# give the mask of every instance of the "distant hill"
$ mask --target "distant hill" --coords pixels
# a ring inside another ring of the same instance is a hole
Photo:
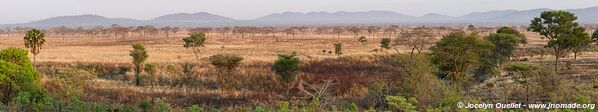
[[[0,27],[12,27],[16,26],[37,27],[45,28],[62,26],[73,27],[81,27],[108,26],[112,24],[117,24],[125,26],[150,25],[159,26],[194,27],[236,26],[253,25],[317,25],[340,24],[398,24],[409,23],[424,24],[428,23],[441,24],[452,24],[528,24],[531,19],[540,15],[541,12],[554,9],[540,8],[541,9],[519,10],[501,10],[482,12],[474,12],[461,16],[453,17],[440,14],[432,13],[417,17],[390,11],[347,12],[346,11],[332,12],[309,12],[305,13],[295,12],[286,12],[267,15],[259,18],[248,20],[238,20],[205,12],[193,13],[180,13],[164,15],[150,20],[138,20],[122,18],[110,18],[94,15],[63,16],[50,18],[42,20],[19,24],[10,24],[0,25]],[[590,8],[570,9],[566,9],[577,15],[580,22],[584,24],[598,24],[598,7],[588,7]]]
[[[380,11],[358,12],[350,12],[340,11],[332,13],[324,12],[313,12],[305,13],[289,12],[279,13],[268,15],[254,20],[252,21],[257,21],[261,23],[274,24],[357,24],[380,23],[389,23],[404,22],[408,22],[412,21],[415,17],[394,12],[388,11]]]
[[[19,24],[5,25],[8,26],[20,26],[39,27],[43,28],[52,27],[62,26],[73,27],[83,27],[104,26],[108,26],[112,24],[129,25],[136,25],[140,24],[140,21],[132,19],[120,18],[109,18],[101,16],[95,15],[81,15],[77,16],[65,16],[55,17],[37,21],[30,22],[28,23]]]
[[[222,16],[212,14],[205,12],[201,12],[199,13],[195,13],[191,14],[187,13],[182,13],[172,14],[161,16],[149,21],[144,22],[148,24],[160,26],[174,26],[189,27],[205,25],[225,25],[228,23],[236,21],[234,19]]]

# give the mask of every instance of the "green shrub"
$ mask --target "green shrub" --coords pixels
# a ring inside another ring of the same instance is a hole
[[[237,67],[243,59],[243,58],[237,55],[229,54],[217,54],[215,55],[214,55],[209,58],[212,65],[216,67],[217,68],[225,70],[231,70]]]
[[[390,108],[394,110],[399,110],[405,112],[416,112],[416,106],[413,104],[415,104],[418,102],[414,99],[416,98],[407,98],[400,96],[390,96],[386,97],[387,102]]]
[[[284,87],[288,86],[288,84],[294,81],[297,73],[298,73],[300,65],[301,62],[300,62],[299,58],[295,57],[297,56],[295,52],[294,52],[290,54],[279,54],[277,59],[272,66],[272,70],[277,74],[279,79],[281,83]]]
[[[335,54],[338,56],[342,55],[343,54],[342,49],[342,43],[335,43],[334,46],[335,50]]]
[[[253,112],[268,112],[266,109],[260,106],[256,106]]]
[[[187,107],[186,112],[202,112],[205,110],[197,105],[192,105],[191,107]]]
[[[359,112],[359,108],[357,104],[353,103],[350,104],[352,105],[348,106],[350,107],[346,109],[345,112]]]
[[[71,99],[71,101],[69,105],[68,105],[70,110],[76,112],[81,112],[88,111],[87,106],[84,102],[82,102],[76,98],[72,98],[74,99]]]
[[[289,108],[289,103],[285,101],[281,101],[283,102],[279,102],[279,108],[278,112],[290,112],[291,110]]]
[[[382,38],[382,39],[380,43],[380,47],[386,49],[390,49],[390,45],[391,39],[389,38]]]
[[[53,74],[47,76],[51,77],[44,83],[44,86],[50,90],[49,92],[54,96],[62,100],[68,100],[72,97],[76,98],[80,98],[84,96],[84,92],[85,88],[89,85],[89,81],[91,81],[95,76],[91,73],[87,71],[74,69],[59,69]]]
[[[6,90],[0,93],[1,103],[7,104],[12,101],[14,101],[25,111],[41,111],[50,106],[53,99],[49,96],[46,90],[41,87],[41,79],[39,75],[30,63],[29,60],[27,51],[22,49],[16,48],[7,48],[0,51],[0,88]]]
[[[144,111],[148,112],[152,110],[152,107],[149,101],[148,100],[144,100],[140,102],[139,101],[138,108],[139,108]]]
[[[167,112],[171,110],[171,106],[170,104],[159,101],[157,101],[155,102],[156,106],[156,111],[159,112]]]

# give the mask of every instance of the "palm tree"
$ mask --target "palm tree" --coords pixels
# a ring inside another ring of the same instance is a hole
[[[34,57],[33,59],[34,61],[34,66],[36,62],[36,55],[39,54],[41,48],[45,42],[45,33],[44,33],[37,29],[32,29],[28,31],[27,32],[24,38],[24,44],[26,48],[30,48],[31,53],[35,56]]]

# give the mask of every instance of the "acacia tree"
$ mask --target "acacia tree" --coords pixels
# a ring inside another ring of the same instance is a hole
[[[485,37],[485,39],[493,43],[496,47],[494,48],[492,53],[490,54],[490,58],[494,61],[493,64],[496,64],[500,65],[506,60],[512,56],[517,46],[522,43],[527,43],[527,40],[524,35],[514,29],[507,27],[502,27],[498,29],[496,33],[490,34],[489,36]]]
[[[584,36],[585,31],[584,27],[580,26],[578,22],[576,22],[577,18],[573,13],[565,11],[546,11],[541,13],[540,17],[536,17],[532,20],[528,30],[539,33],[543,38],[547,38],[549,40],[545,46],[554,50],[555,61],[554,59],[554,69],[558,74],[558,67],[559,59],[565,54],[567,50],[573,47],[572,45],[576,39],[574,39],[578,36]],[[579,37],[584,38],[586,37]]]
[[[461,86],[465,86],[465,83],[471,78],[467,72],[472,67],[479,65],[481,59],[480,56],[489,54],[494,46],[491,42],[481,39],[476,33],[472,33],[468,34],[462,31],[460,32],[453,32],[445,36],[439,41],[436,44],[431,50],[432,52],[432,62],[438,66],[445,78],[449,78]]]
[[[37,29],[32,29],[28,31],[24,37],[24,43],[25,47],[30,49],[30,52],[34,55],[33,62],[35,66],[36,60],[36,55],[40,53],[40,50],[45,42],[45,33],[44,33]]]
[[[585,33],[585,29],[578,29],[580,30],[575,30],[572,36],[573,36],[570,45],[572,50],[574,54],[574,60],[576,60],[579,53],[580,54],[583,50],[584,52],[592,42],[592,40],[589,36],[589,34]]]
[[[143,68],[142,67],[143,63],[147,60],[148,55],[146,50],[143,44],[137,43],[132,45],[133,49],[134,50],[131,50],[129,55],[131,56],[133,61],[132,61],[135,66],[135,83],[138,87],[140,84],[141,79],[140,74]]]
[[[201,32],[191,32],[193,33],[189,33],[189,37],[183,38],[184,44],[183,46],[186,48],[188,48],[192,49],[194,54],[197,60],[198,58],[199,60],[199,55],[200,49],[198,48],[206,46],[204,45],[206,40],[205,34]]]
[[[416,53],[421,53],[422,50],[426,48],[426,45],[433,44],[435,38],[433,38],[433,34],[428,30],[424,28],[417,28],[410,31],[405,31],[400,33],[400,38],[396,38],[395,40],[395,44],[403,45],[407,45],[411,47],[410,56],[411,58],[415,53],[416,50],[418,52]]]

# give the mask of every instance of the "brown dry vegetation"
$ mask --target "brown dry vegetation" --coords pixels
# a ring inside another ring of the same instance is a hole
[[[64,68],[74,68],[84,70],[97,75],[85,89],[84,101],[103,103],[120,103],[134,105],[143,100],[161,100],[172,104],[176,107],[184,107],[199,103],[202,107],[232,108],[239,106],[274,105],[279,101],[300,99],[305,96],[297,87],[291,90],[289,94],[294,97],[286,97],[286,89],[281,87],[270,68],[278,53],[296,51],[302,61],[300,77],[298,83],[304,82],[310,84],[320,83],[324,80],[333,80],[329,94],[343,99],[362,99],[368,92],[368,87],[374,82],[383,79],[399,80],[401,77],[397,69],[385,64],[396,51],[379,49],[380,40],[382,36],[368,37],[367,43],[361,44],[350,33],[337,39],[335,34],[327,35],[308,34],[300,36],[280,38],[280,42],[271,37],[236,37],[228,38],[217,36],[208,36],[206,47],[201,49],[200,60],[196,60],[190,50],[184,48],[182,39],[187,32],[178,32],[175,37],[127,38],[72,38],[48,37],[46,43],[41,52],[37,57],[37,67],[40,72],[46,75],[51,74],[54,70]],[[133,82],[134,76],[132,71],[131,58],[128,54],[132,43],[141,43],[146,46],[149,56],[147,63],[157,64],[157,85],[152,85],[134,86]],[[583,86],[579,89],[591,89],[598,77],[598,52],[594,49],[583,53],[576,62],[571,64],[571,70],[567,78],[576,83],[565,86]],[[234,73],[234,77],[228,77],[237,83],[233,90],[222,89],[217,79],[218,72],[208,62],[206,58],[215,54],[234,54],[242,56],[244,59]],[[551,58],[549,53],[542,57],[537,49],[546,42],[533,32],[524,32],[528,38],[529,44],[522,46],[518,51],[516,60],[527,58],[525,63],[542,64],[548,64]],[[22,38],[18,36],[0,37],[0,49],[11,47],[24,48]],[[194,75],[188,83],[182,84],[182,64],[186,62],[190,62],[195,65],[194,70]],[[343,43],[343,54],[341,58],[323,51],[334,51],[333,44],[337,42]],[[481,85],[473,88],[472,92],[501,91],[505,89],[498,87],[489,88]],[[509,83],[507,79],[489,79],[487,83]],[[398,52],[409,52],[409,48],[405,46],[398,46]],[[488,98],[502,96],[494,96],[487,94],[473,95]],[[449,31],[437,31],[436,39]],[[51,86],[44,86],[49,90],[56,89]],[[483,36],[489,32],[480,32]]]

